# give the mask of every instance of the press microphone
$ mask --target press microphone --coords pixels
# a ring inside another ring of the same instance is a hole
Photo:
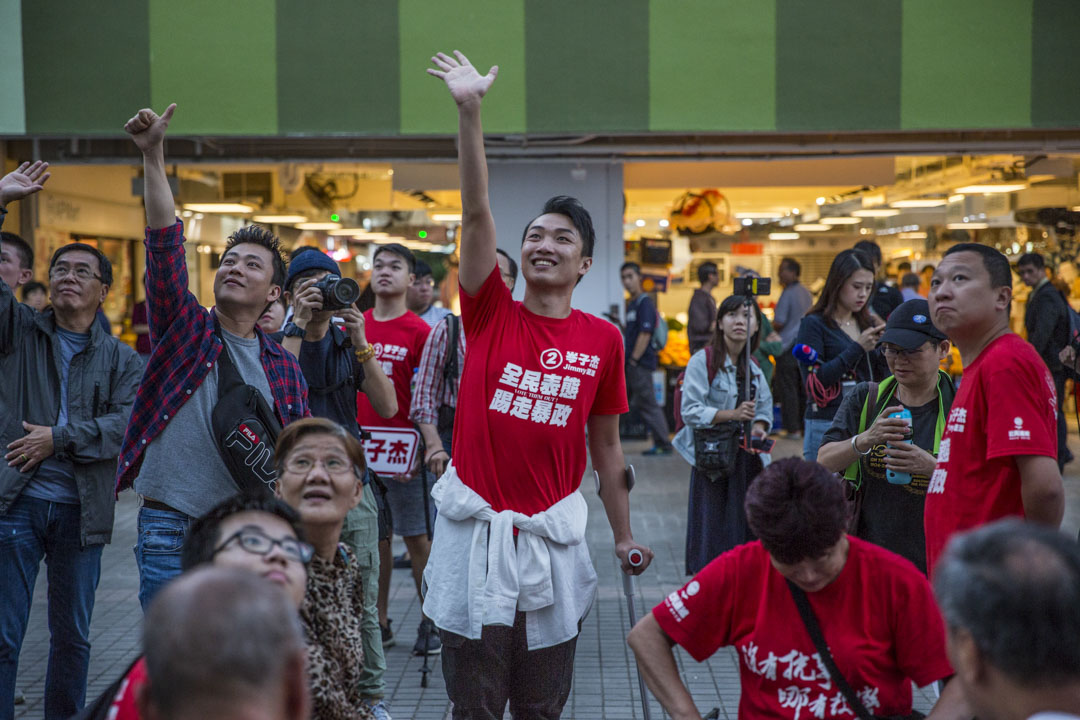
[[[817,351],[812,347],[806,344],[795,344],[792,349],[792,355],[797,361],[805,365],[813,365],[818,364],[819,358]]]

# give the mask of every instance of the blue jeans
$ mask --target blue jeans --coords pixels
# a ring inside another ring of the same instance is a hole
[[[803,456],[805,460],[813,461],[817,460],[818,451],[822,443],[824,435],[832,425],[833,421],[830,419],[812,419],[806,418],[804,424],[804,439]]]
[[[99,577],[102,545],[82,547],[80,536],[80,505],[57,503],[21,495],[0,518],[0,720],[10,720],[14,713],[14,693],[19,655],[27,626],[35,583],[42,559],[47,560],[47,607],[50,642],[45,688],[44,717],[48,720],[69,718],[84,706],[90,653],[89,631]]]
[[[141,507],[138,516],[138,533],[136,546],[134,550],[140,578],[139,600],[144,613],[148,607],[155,594],[172,579],[181,573],[181,549],[192,518],[178,511],[168,511]]]

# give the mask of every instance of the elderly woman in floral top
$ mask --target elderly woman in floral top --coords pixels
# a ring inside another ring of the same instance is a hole
[[[316,550],[308,569],[307,591],[300,612],[308,639],[309,673],[313,704],[313,717],[326,720],[386,717],[385,707],[378,701],[378,715],[371,701],[361,700],[359,680],[363,665],[361,622],[364,610],[360,571],[355,556],[339,539],[346,515],[360,500],[365,460],[360,442],[334,422],[323,418],[306,418],[287,425],[279,437],[275,454],[278,465],[277,494],[299,512],[307,539]]]

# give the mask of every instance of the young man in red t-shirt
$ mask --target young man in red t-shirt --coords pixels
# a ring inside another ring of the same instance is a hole
[[[430,327],[406,306],[406,293],[413,279],[414,255],[404,246],[395,243],[380,246],[374,255],[371,282],[375,296],[375,306],[364,314],[367,339],[375,351],[377,360],[394,387],[398,411],[392,418],[384,419],[375,411],[366,395],[357,394],[358,422],[365,431],[380,427],[413,429],[413,425],[409,418],[413,372],[418,368]],[[387,499],[395,532],[403,537],[408,550],[418,594],[430,547],[429,533],[435,510],[429,494],[430,485],[420,462],[413,473],[394,476],[387,484]],[[380,544],[380,573],[378,607],[385,643],[391,639],[387,611],[392,562],[388,541]],[[418,653],[436,654],[441,646],[434,627],[426,618],[421,622],[414,650]]]
[[[463,211],[459,274],[463,320],[468,346],[457,408],[452,461],[433,492],[439,505],[424,608],[444,634],[443,671],[455,718],[501,717],[508,701],[514,716],[558,718],[570,692],[576,636],[595,595],[596,578],[584,540],[587,505],[578,490],[586,464],[586,439],[624,572],[641,572],[651,559],[652,552],[632,540],[625,468],[618,432],[619,413],[627,412],[621,336],[616,326],[570,307],[574,287],[590,268],[595,235],[589,213],[572,197],[551,198],[523,234],[520,262],[526,284],[524,302],[515,302],[501,279],[496,262],[496,232],[488,198],[487,173],[480,116],[481,100],[495,79],[497,67],[481,76],[460,52],[454,59],[440,52],[427,72],[444,80],[459,111],[459,165]],[[645,562],[632,569],[626,557],[634,550]]]
[[[1008,329],[1013,280],[1007,258],[995,249],[975,243],[962,243],[949,248],[934,274],[928,301],[933,322],[960,351],[965,369],[940,444],[937,466],[930,480],[925,505],[925,525],[928,573],[932,575],[935,564],[951,534],[1012,515],[1058,528],[1064,513],[1064,491],[1057,463],[1057,401],[1053,378],[1042,359],[1028,343]]]

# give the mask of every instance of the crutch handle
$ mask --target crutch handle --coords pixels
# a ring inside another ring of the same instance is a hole
[[[644,556],[640,549],[634,548],[627,553],[627,560],[631,567],[640,567],[644,562]]]

